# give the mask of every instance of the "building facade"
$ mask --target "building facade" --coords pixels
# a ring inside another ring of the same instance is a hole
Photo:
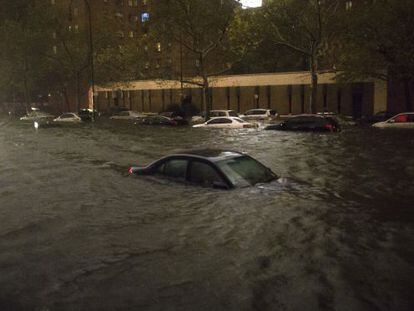
[[[306,113],[310,111],[309,103],[310,99],[310,74],[306,72],[293,72],[289,73],[222,76],[213,78],[210,83],[213,109],[231,109],[243,114],[247,110],[257,108],[267,108],[276,110],[280,114],[295,114]],[[191,84],[185,84],[183,91],[179,81],[146,80],[108,86],[98,88],[97,106],[100,111],[109,111],[114,107],[124,107],[128,109],[143,112],[156,112],[165,111],[169,105],[180,103],[181,94],[182,90],[201,111],[205,108],[201,106],[202,89]],[[327,72],[319,74],[318,100],[316,108],[317,112],[332,112],[359,118],[381,111],[387,110],[387,84],[380,80],[373,80],[343,85],[336,83],[335,74]]]

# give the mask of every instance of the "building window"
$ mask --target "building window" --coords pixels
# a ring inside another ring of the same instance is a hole
[[[141,14],[141,21],[144,23],[148,21],[149,21],[150,16],[148,12],[145,12]]]
[[[352,8],[352,1],[346,1],[345,5],[346,9],[347,10],[351,10]]]
[[[156,45],[156,49],[159,53],[160,52],[162,51],[162,47],[160,42],[159,41]]]
[[[134,32],[133,31],[129,31],[129,37],[132,38],[134,37]]]
[[[74,8],[73,11],[73,16],[76,17],[79,15],[79,9],[78,8]]]

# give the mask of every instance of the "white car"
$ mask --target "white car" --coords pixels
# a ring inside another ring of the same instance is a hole
[[[75,113],[65,113],[61,115],[53,120],[55,122],[73,123],[77,123],[82,122],[82,119]]]
[[[39,119],[46,120],[52,120],[56,117],[48,113],[42,112],[37,109],[36,110],[32,109],[33,111],[30,112],[24,116],[19,119],[22,121],[28,121],[41,120]]]
[[[401,113],[387,120],[388,121],[374,123],[372,126],[378,128],[413,128],[414,130],[414,112],[404,112],[406,113]]]
[[[140,113],[135,111],[123,111],[115,115],[111,116],[110,119],[115,120],[134,120],[144,116]]]
[[[211,118],[216,117],[239,117],[238,113],[236,111],[232,110],[211,110],[210,112],[210,116]]]
[[[212,118],[208,121],[204,123],[195,125],[192,127],[197,128],[229,128],[233,129],[248,128],[252,128],[256,127],[256,124],[253,124],[245,121],[237,117],[216,117]]]
[[[277,115],[278,115],[276,111],[271,109],[252,109],[247,111],[246,111],[244,115],[240,116],[245,120],[270,120],[277,117]]]

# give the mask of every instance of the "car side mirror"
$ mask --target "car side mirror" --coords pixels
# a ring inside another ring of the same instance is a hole
[[[229,186],[225,183],[220,181],[216,181],[214,182],[213,183],[213,188],[217,189],[228,190],[229,188]]]

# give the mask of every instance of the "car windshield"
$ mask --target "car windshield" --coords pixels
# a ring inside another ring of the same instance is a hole
[[[260,183],[266,183],[271,181],[275,179],[276,175],[263,165],[249,156],[240,156],[240,157],[222,160],[217,162],[218,166],[229,179],[234,186],[239,187],[251,186]]]
[[[247,123],[247,122],[239,118],[235,118],[237,117],[234,118],[232,119],[240,123]]]

